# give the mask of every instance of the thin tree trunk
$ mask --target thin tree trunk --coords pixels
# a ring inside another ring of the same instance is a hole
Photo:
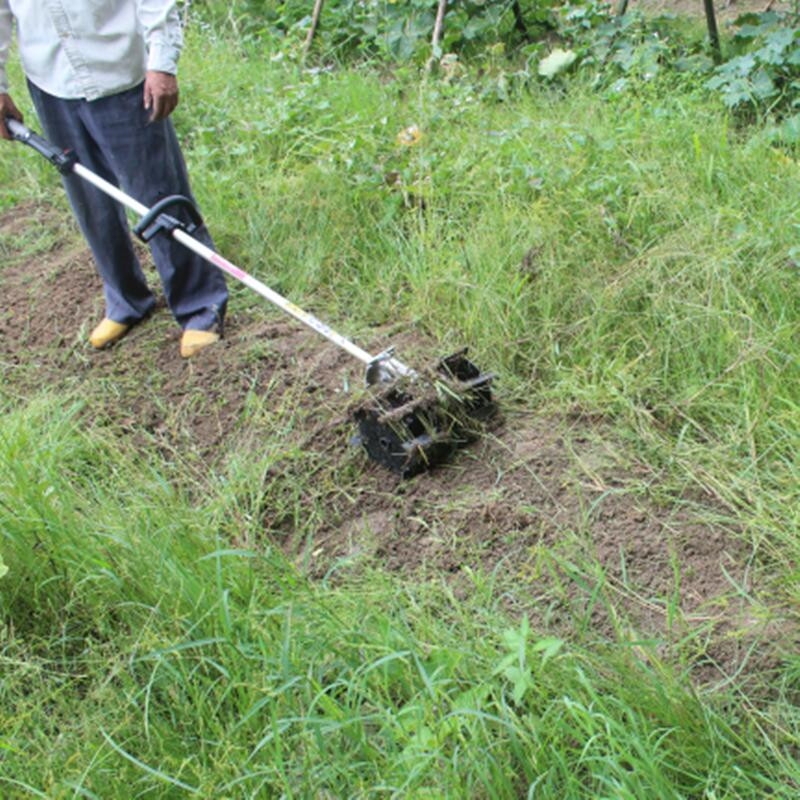
[[[304,60],[309,51],[315,35],[318,25],[324,0],[315,0],[310,27],[304,45],[303,56]]]
[[[714,61],[717,64],[721,63],[722,58],[719,34],[714,11],[713,0],[704,0],[705,11],[706,15],[710,44]]]
[[[444,19],[447,7],[447,0],[439,0],[432,38],[431,44],[433,52],[427,66],[428,70],[432,69],[433,64],[438,58],[436,54],[442,34]]]

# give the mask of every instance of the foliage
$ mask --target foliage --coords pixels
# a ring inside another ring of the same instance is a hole
[[[766,115],[776,111],[786,118],[795,113],[800,77],[800,29],[796,13],[769,11],[737,18],[728,50],[734,55],[715,69],[703,40],[701,22],[689,31],[671,15],[648,16],[636,9],[619,16],[606,0],[578,0],[561,5],[552,0],[516,1],[462,0],[448,3],[443,38],[433,56],[476,56],[496,46],[510,58],[500,83],[529,82],[537,78],[551,81],[565,72],[571,61],[592,74],[595,86],[620,91],[656,77],[668,68],[689,80],[704,81],[707,88],[719,94],[724,104],[738,113]],[[432,0],[327,0],[318,37],[319,52],[341,58],[376,58],[395,63],[418,62],[429,57],[436,5]],[[276,4],[265,0],[239,0],[231,4],[205,0],[195,5],[205,19],[219,27],[232,27],[241,40],[267,38],[294,56],[310,24],[310,0],[285,0]],[[562,46],[552,52],[570,54],[568,62],[545,52],[544,32],[555,32]],[[518,54],[540,62],[537,71],[513,65]],[[787,124],[783,137],[794,141],[800,117]]]
[[[515,93],[502,47],[423,82],[414,70],[306,69],[196,29],[183,58],[183,103],[175,114],[196,190],[220,248],[279,286],[372,335],[375,324],[420,334],[448,349],[469,341],[498,373],[504,408],[522,402],[526,413],[602,419],[629,445],[624,457],[646,476],[635,489],[674,508],[676,526],[686,504],[713,501],[732,516],[753,554],[747,571],[777,576],[754,604],[749,585],[737,585],[722,635],[713,605],[675,623],[675,639],[642,640],[616,602],[626,586],[613,585],[607,611],[620,621],[619,639],[601,637],[589,607],[586,637],[575,630],[566,594],[548,594],[538,574],[483,575],[465,568],[451,586],[442,575],[384,575],[355,547],[330,576],[312,582],[264,525],[265,510],[294,521],[291,533],[311,545],[331,497],[359,506],[363,476],[340,470],[332,480],[304,447],[287,470],[286,431],[306,431],[296,409],[275,408],[270,395],[253,400],[241,422],[256,443],[229,452],[230,461],[211,473],[172,449],[161,449],[147,418],[85,430],[87,416],[61,392],[22,398],[14,382],[26,364],[5,365],[7,403],[0,421],[0,534],[10,571],[0,584],[0,743],[4,794],[55,797],[367,797],[382,793],[399,797],[796,797],[800,726],[798,658],[773,665],[765,675],[738,673],[711,687],[698,687],[682,671],[719,634],[724,647],[748,648],[738,629],[763,616],[778,639],[791,639],[796,622],[800,468],[796,456],[800,409],[795,187],[800,166],[760,137],[733,137],[725,111],[694,90],[664,91],[664,69],[655,76],[608,31],[602,47],[570,39],[587,60],[561,93],[565,72]],[[31,152],[0,160],[0,183],[10,204],[58,181]],[[543,536],[527,554],[515,531],[500,532],[490,546],[545,566],[555,549]],[[74,396],[118,395],[88,368],[75,378]],[[445,547],[462,548],[463,531],[435,525],[424,533]],[[570,562],[563,578],[594,592],[595,575]],[[268,314],[261,304],[234,293],[232,314]],[[598,93],[601,64],[630,90]],[[659,588],[633,599],[660,614]],[[47,232],[33,225],[30,247],[51,248]],[[56,343],[60,359],[86,358],[80,348]],[[535,620],[508,618],[525,602],[537,608]],[[458,469],[442,476],[458,505]],[[656,46],[643,26],[638,43]],[[475,554],[454,549],[466,565]]]
[[[715,69],[714,75],[707,83],[708,88],[719,92],[725,105],[733,110],[761,114],[777,111],[783,115],[791,113],[800,106],[800,25],[795,15],[775,12],[743,15],[736,20],[736,29],[732,43],[736,55]]]
[[[433,0],[329,0],[324,5],[318,33],[318,49],[326,54],[353,58],[377,57],[400,61],[426,58],[431,55],[430,44],[437,8]],[[526,29],[536,30],[551,25],[551,13],[556,4],[555,0],[460,0],[448,4],[444,25],[443,38],[436,56],[449,52],[463,53],[502,41],[520,40],[520,32],[516,14],[520,14]],[[310,23],[311,0],[287,0],[277,3],[266,0],[239,0],[231,4],[210,0],[196,4],[204,17],[216,25],[233,27],[240,36],[270,37],[291,49],[303,40]]]
[[[608,3],[596,0],[586,2],[568,3],[562,7],[559,17],[559,35],[577,51],[581,72],[590,74],[596,88],[612,88],[616,93],[663,76],[669,72],[681,74],[701,74],[710,69],[711,60],[702,53],[701,44],[693,34],[685,32],[674,16],[649,16],[636,9],[618,16]]]
[[[618,17],[607,3],[590,0],[566,5],[559,11],[558,35],[576,51],[581,71],[593,73],[596,87],[612,87],[616,92],[652,79],[668,71],[692,81],[703,80],[706,88],[718,93],[726,107],[736,112],[739,118],[775,115],[789,118],[779,131],[783,141],[797,142],[800,117],[796,115],[800,85],[800,24],[794,12],[769,12],[745,14],[736,20],[732,39],[725,49],[734,55],[715,68],[706,51],[706,45],[669,16],[649,17],[635,10]]]
[[[776,111],[784,115],[797,108],[800,85],[800,26],[795,12],[769,12],[747,14],[737,18],[728,50],[734,55],[715,68],[699,42],[682,32],[669,17],[648,18],[636,10],[617,17],[606,3],[591,1],[566,5],[560,14],[559,34],[579,51],[581,68],[595,71],[597,85],[608,85],[614,81],[615,88],[622,89],[629,78],[650,80],[666,68],[699,79],[713,72],[705,81],[705,87],[719,94],[725,106],[738,112],[766,115]]]

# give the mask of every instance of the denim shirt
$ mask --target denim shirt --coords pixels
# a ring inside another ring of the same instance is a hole
[[[23,68],[28,78],[43,91],[60,98],[93,100],[132,88],[143,80],[147,69],[175,74],[183,38],[175,0],[0,0],[0,93],[9,92],[5,66],[10,46],[14,20],[16,24],[18,48]]]

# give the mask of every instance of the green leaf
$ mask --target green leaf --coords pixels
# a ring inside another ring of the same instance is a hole
[[[736,57],[730,60],[722,67],[718,70],[720,74],[727,73],[732,75],[747,76],[751,73],[756,66],[756,58],[751,52],[742,56]]]
[[[770,34],[766,39],[765,45],[757,51],[755,55],[761,63],[781,66],[786,60],[785,52],[794,42],[796,33],[794,29],[781,29]]]
[[[562,648],[564,644],[564,640],[553,637],[549,637],[537,641],[533,646],[533,650],[542,653],[542,663],[544,664],[558,653]]]
[[[629,42],[623,42],[617,47],[612,59],[613,63],[618,64],[624,72],[629,72],[634,63],[635,57],[635,49]]]
[[[570,67],[575,61],[577,57],[576,53],[571,50],[563,50],[557,47],[546,57],[540,61],[538,69],[538,75],[548,78],[551,78]]]
[[[739,78],[728,83],[722,90],[722,98],[724,103],[728,108],[732,108],[743,103],[751,102],[752,96],[750,87],[747,81]]]
[[[513,686],[512,695],[515,703],[520,704],[528,690],[533,688],[534,684],[531,672],[527,667],[518,667],[509,667],[505,672],[505,676]]]
[[[800,140],[800,114],[795,114],[782,122],[778,129],[778,136],[780,141],[787,144],[797,144]]]
[[[734,38],[740,40],[750,40],[769,33],[780,23],[780,16],[774,12],[765,12],[761,13],[746,13],[738,17],[734,20],[733,24],[737,29],[734,34]]]
[[[753,94],[757,99],[762,100],[773,96],[778,92],[774,82],[769,74],[766,70],[760,69],[752,77],[752,90]]]

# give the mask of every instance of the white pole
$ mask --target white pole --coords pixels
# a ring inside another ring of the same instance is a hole
[[[171,230],[172,237],[204,259],[247,286],[278,307],[328,339],[368,366],[376,358],[338,333],[316,317],[282,296],[263,283],[197,240],[185,231],[180,229]],[[148,208],[131,197],[117,187],[92,172],[77,162],[73,167],[73,172],[142,217],[149,212]],[[395,358],[386,358],[385,365],[398,376],[414,376],[414,371]]]

